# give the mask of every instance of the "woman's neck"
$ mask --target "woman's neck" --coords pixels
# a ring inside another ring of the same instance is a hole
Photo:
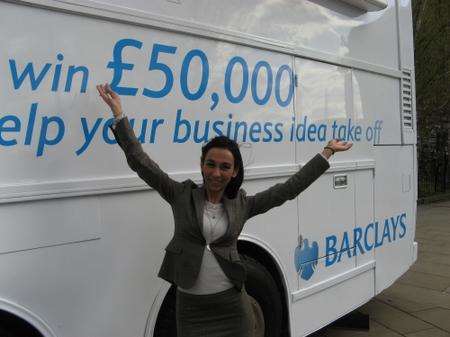
[[[206,190],[207,200],[212,203],[216,204],[221,202],[223,194],[223,191],[217,192],[212,192],[208,190]]]

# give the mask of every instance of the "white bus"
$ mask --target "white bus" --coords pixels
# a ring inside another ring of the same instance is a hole
[[[145,151],[176,180],[192,179],[201,184],[199,161],[202,143],[221,133],[240,142],[245,164],[244,187],[249,195],[285,180],[334,137],[354,142],[352,150],[332,158],[330,169],[299,197],[247,223],[237,246],[249,272],[246,284],[257,320],[255,331],[257,337],[306,336],[364,304],[403,274],[416,259],[415,229],[417,189],[416,138],[411,0],[252,0],[248,1],[142,0],[0,0],[0,335],[9,337],[30,336],[59,337],[175,337],[173,286],[157,277],[165,247],[174,232],[170,207],[131,171],[108,126],[112,116],[96,92],[95,84],[107,82],[120,94],[125,110]]]

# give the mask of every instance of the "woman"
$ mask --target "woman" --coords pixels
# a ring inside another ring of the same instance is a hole
[[[178,337],[198,337],[202,336],[215,337],[251,337],[253,324],[250,305],[244,287],[245,269],[237,251],[237,239],[246,220],[282,204],[287,200],[294,198],[329,168],[327,159],[335,152],[348,150],[353,144],[334,140],[330,141],[321,154],[318,154],[299,171],[284,183],[276,185],[253,196],[247,196],[244,190],[240,189],[244,174],[241,155],[237,143],[224,136],[214,138],[202,148],[201,161],[201,168],[204,184],[198,187],[192,180],[177,182],[171,179],[143,150],[123,112],[119,96],[111,90],[109,84],[97,86],[99,94],[111,109],[115,119],[112,129],[118,143],[124,151],[130,168],[159,193],[172,207],[175,224],[175,234],[166,248],[166,253],[158,276],[177,286],[176,311]]]

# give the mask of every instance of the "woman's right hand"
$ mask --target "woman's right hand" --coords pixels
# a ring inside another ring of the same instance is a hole
[[[107,105],[110,107],[113,114],[114,118],[120,118],[123,114],[120,97],[113,91],[108,83],[104,83],[106,84],[101,84],[96,86],[97,90],[98,90],[99,94]]]

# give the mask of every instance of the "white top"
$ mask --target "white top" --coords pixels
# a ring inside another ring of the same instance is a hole
[[[178,287],[179,290],[185,292],[198,295],[210,294],[220,292],[231,288],[234,286],[224,273],[217,261],[212,251],[209,250],[209,246],[207,245],[205,248],[199,273],[197,278],[193,287],[187,289]],[[203,235],[207,244],[216,240],[220,237],[225,234],[228,226],[228,218],[222,203],[214,204],[206,200],[203,215]]]

